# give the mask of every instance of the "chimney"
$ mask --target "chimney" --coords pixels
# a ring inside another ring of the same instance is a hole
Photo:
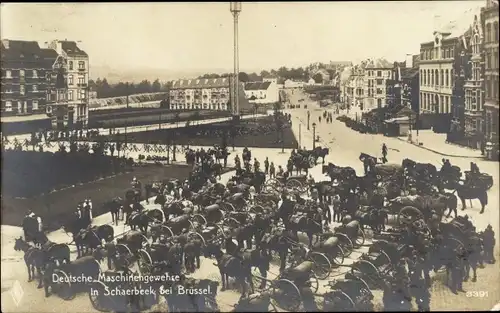
[[[406,54],[406,58],[405,60],[406,64],[406,68],[413,68],[413,55],[411,54]]]

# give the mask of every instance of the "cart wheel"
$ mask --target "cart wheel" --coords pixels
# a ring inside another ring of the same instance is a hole
[[[343,248],[342,247],[344,254],[344,258],[350,256],[354,248],[354,246],[350,238],[344,234],[340,233],[334,235],[339,239],[339,240],[342,244]]]
[[[163,226],[162,224],[162,228],[164,231],[163,235],[165,238],[169,238],[174,237],[174,234],[171,228],[167,226]]]
[[[105,295],[106,286],[102,282],[98,281],[94,281],[91,286],[88,295],[89,295],[89,299],[94,309],[100,312],[112,312],[111,306],[112,307],[111,299]]]
[[[314,263],[313,270],[315,277],[316,277],[323,280],[327,278],[330,274],[331,268],[331,263],[325,255],[321,253],[315,252],[311,252],[310,257],[309,255],[308,260],[312,261]]]
[[[232,229],[239,227],[241,225],[235,218],[229,217],[225,219],[223,224],[227,226]]]
[[[355,311],[356,307],[354,302],[352,298],[343,291],[341,290],[337,290],[334,292],[335,306],[336,308],[341,310],[344,311],[351,311],[349,312]]]
[[[358,232],[354,243],[358,248],[362,246],[365,242],[365,234],[363,230],[362,230],[360,226],[358,229]]]
[[[202,241],[202,246],[205,247],[206,247],[206,242],[203,236],[197,232],[192,232],[188,234],[189,238],[189,239],[194,240],[200,240],[201,243]]]
[[[153,263],[152,259],[150,255],[146,250],[142,249],[141,248],[138,252],[138,259],[137,261],[139,269],[141,273],[142,274],[146,274],[151,273],[151,267]]]
[[[289,280],[285,279],[281,279],[273,282],[273,290],[271,303],[272,301],[275,306],[288,311],[297,311],[302,303],[301,294],[299,290],[295,284]]]
[[[302,189],[302,185],[299,180],[294,179],[290,179],[286,181],[286,188],[291,189],[295,191],[301,191]]]
[[[340,245],[338,245],[334,251],[335,255],[331,256],[332,257],[331,262],[333,268],[339,267],[344,261],[344,251]]]
[[[194,214],[191,218],[193,223],[195,224],[202,225],[202,226],[207,224],[205,217],[199,214]]]
[[[232,203],[227,202],[224,202],[220,204],[221,209],[226,212],[235,212],[236,210]]]
[[[313,276],[312,276],[309,278],[309,282],[312,293],[316,294],[319,288],[319,281],[317,277]]]
[[[400,226],[402,226],[407,223],[411,223],[419,219],[423,219],[423,215],[421,211],[414,207],[410,206],[404,206],[400,211],[397,218],[397,221]]]
[[[374,286],[380,286],[380,283],[383,282],[379,271],[370,261],[366,260],[360,260],[355,263],[351,266],[351,271],[356,278],[361,278],[370,283]]]
[[[59,281],[52,284],[52,289],[57,289],[53,291],[61,298],[66,301],[71,300],[75,297],[75,294],[71,284],[69,275],[65,272],[64,271],[59,269],[55,269],[54,272],[59,279]]]

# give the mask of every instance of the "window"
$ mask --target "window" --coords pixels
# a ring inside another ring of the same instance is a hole
[[[382,77],[382,71],[377,71],[377,77]]]
[[[69,101],[73,101],[74,99],[73,94],[73,90],[69,90],[68,93],[68,99]]]
[[[85,90],[80,90],[80,99],[85,99],[86,97]]]
[[[435,73],[435,86],[439,86],[439,72],[436,68]]]
[[[441,69],[440,74],[440,84],[443,85],[444,85],[444,71],[445,70]]]
[[[449,87],[449,72],[448,68],[445,72],[445,86],[448,87]]]
[[[382,89],[378,88],[377,89],[377,94],[379,94],[379,95],[383,93]]]
[[[494,22],[493,31],[494,35],[493,33],[493,38],[496,43],[500,42],[499,41],[499,27],[498,22]]]
[[[70,61],[68,62],[69,70],[73,70],[73,61]]]
[[[85,68],[85,62],[83,61],[79,61],[78,64],[78,69],[80,70],[84,70]]]
[[[383,79],[377,79],[377,85],[382,85],[383,83]]]
[[[32,90],[33,92],[37,92],[38,90],[37,85],[33,85],[32,88]]]
[[[6,78],[12,78],[12,74],[10,70],[6,70]]]
[[[38,100],[33,100],[32,103],[32,110],[37,110],[39,109]]]
[[[25,71],[21,69],[19,72],[20,76],[20,77],[24,77],[25,75]]]
[[[12,102],[10,101],[6,101],[5,106],[5,111],[8,112],[12,112]]]
[[[83,85],[85,84],[85,77],[80,76],[78,79],[78,84]]]
[[[73,75],[68,75],[68,85],[73,85]]]
[[[34,78],[38,78],[38,75],[37,70],[33,70],[32,73],[32,77]]]
[[[20,85],[20,94],[23,95],[25,94],[25,86],[24,85]]]

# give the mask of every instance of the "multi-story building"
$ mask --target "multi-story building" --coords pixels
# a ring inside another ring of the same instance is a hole
[[[47,99],[48,80],[53,70],[53,66],[57,58],[57,53],[49,49],[41,49],[36,41],[24,41],[4,39],[1,43],[1,109],[2,117],[32,115],[43,115],[42,117],[47,118],[45,114]]]
[[[170,98],[170,108],[174,110],[208,110],[231,111],[231,94],[230,87],[231,85],[230,78],[226,77],[222,78],[217,78],[195,79],[173,81],[169,92]],[[239,97],[240,110],[249,107],[245,98],[245,94],[242,83],[240,83],[238,95]]]
[[[439,117],[434,120],[433,126],[435,131],[442,132],[449,132],[453,113],[454,118],[456,124],[458,120],[463,120],[462,116],[463,106],[463,86],[456,85],[456,79],[460,72],[456,73],[456,68],[461,66],[462,58],[460,48],[463,43],[463,36],[470,27],[475,15],[479,15],[481,8],[474,8],[463,13],[461,17],[435,30],[433,34],[433,40],[421,44],[420,53],[419,69],[420,83],[420,108],[421,118],[425,118],[425,115],[436,115]]]
[[[378,59],[376,60],[370,60],[366,66],[365,70],[366,78],[364,105],[365,110],[371,110],[371,109],[384,107],[387,105],[386,100],[387,102],[386,94],[387,80],[392,79],[392,74],[393,64],[384,59]]]
[[[482,14],[474,17],[471,29],[464,35],[463,41],[465,42],[464,49],[469,55],[466,59],[464,92],[465,100],[464,113],[465,139],[462,143],[466,144],[470,147],[480,149],[484,139],[483,128],[483,102],[484,97],[483,92],[483,75],[482,52],[483,37],[482,24]]]
[[[483,59],[484,63],[484,80],[485,100],[484,107],[485,127],[484,131],[486,146],[485,152],[490,159],[498,159],[499,143],[498,129],[499,129],[499,48],[499,8],[498,1],[487,0],[485,8],[483,9],[484,29],[483,47],[484,47]]]
[[[418,67],[408,68],[401,69],[401,104],[406,107],[410,108],[413,112],[418,113],[419,107],[419,71]]]
[[[88,124],[89,98],[89,88],[88,84],[89,78],[89,57],[87,53],[78,47],[77,43],[73,41],[61,40],[55,40],[50,43],[48,47],[54,50],[63,58],[66,63],[65,67],[67,72],[66,80],[67,82],[67,94],[65,102],[61,102],[57,105],[62,105],[67,112],[68,125],[81,126],[85,126]]]

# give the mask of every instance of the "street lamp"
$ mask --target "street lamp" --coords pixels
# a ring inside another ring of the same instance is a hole
[[[316,123],[313,122],[312,126],[313,128],[313,150],[315,149],[316,135]]]
[[[310,125],[309,127],[310,123],[310,111],[307,111],[307,130],[310,130]]]

